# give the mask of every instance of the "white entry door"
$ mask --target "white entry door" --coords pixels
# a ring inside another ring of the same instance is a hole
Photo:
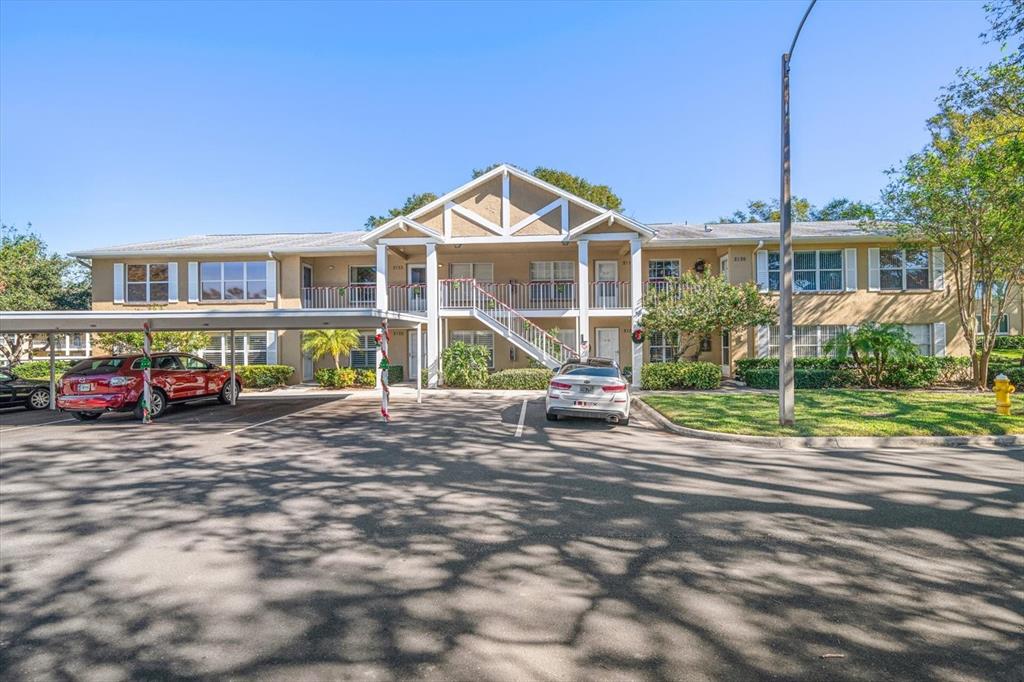
[[[407,273],[409,287],[407,292],[409,309],[411,311],[426,311],[426,266],[419,264],[407,266]]]
[[[603,358],[607,358],[619,362],[619,332],[618,328],[596,328],[597,350],[596,356]]]
[[[416,373],[420,371],[420,367],[425,367],[426,358],[425,357],[426,344],[424,343],[424,348],[419,352],[417,346],[417,335],[414,329],[407,330],[408,346],[408,366],[409,370],[406,376],[406,380],[411,380],[415,382],[417,374]],[[426,340],[426,335],[422,334],[424,341]]]
[[[619,297],[618,266],[617,260],[597,260],[595,264],[595,279],[594,306],[598,308],[613,308],[620,307],[618,303]]]

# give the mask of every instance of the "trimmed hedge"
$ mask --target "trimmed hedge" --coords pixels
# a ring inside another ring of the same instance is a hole
[[[389,382],[393,384],[402,382],[404,378],[404,367],[401,365],[391,365],[389,368]]]
[[[27,361],[11,367],[13,374],[19,378],[37,380],[49,380],[49,360],[36,360],[34,361]],[[58,378],[74,364],[70,361],[64,360],[55,360],[54,364],[55,370],[55,376]]]
[[[1014,335],[1012,336],[997,336],[994,342],[994,349],[1004,349],[1009,350],[1024,349],[1024,335]]]
[[[1017,365],[990,365],[988,372],[988,386],[992,385],[996,376],[1001,373],[1006,375],[1007,377],[1014,386],[1021,387],[1020,390],[1024,391],[1024,367]]]
[[[673,363],[653,363],[643,365],[641,372],[641,389],[648,390],[699,389],[705,390],[718,388],[721,384],[722,374],[720,365],[707,362],[675,362]]]
[[[802,389],[817,389],[850,387],[859,385],[859,379],[854,372],[844,368],[831,368],[827,369],[813,368],[795,368],[794,373],[795,388]],[[764,368],[748,369],[745,373],[745,382],[750,388],[778,389],[778,367],[775,368]]]
[[[970,382],[971,372],[971,359],[967,357],[946,357],[918,356],[911,360],[893,365],[882,376],[882,385],[889,388],[923,388],[935,385],[962,385]],[[795,358],[795,388],[828,388],[855,387],[861,385],[860,374],[851,363],[842,363],[831,357]],[[737,377],[751,387],[778,389],[778,358],[754,358],[737,360]]]
[[[375,370],[346,368],[335,369],[331,368],[323,368],[315,371],[314,378],[322,387],[331,388],[374,387],[376,383]]]
[[[488,376],[487,383],[487,389],[510,390],[543,390],[547,388],[553,374],[550,370],[534,368],[518,368],[499,371]]]
[[[235,367],[236,375],[241,379],[243,387],[250,388],[270,388],[284,385],[294,373],[294,368],[286,365],[244,365]]]

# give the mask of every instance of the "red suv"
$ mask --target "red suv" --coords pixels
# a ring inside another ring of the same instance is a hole
[[[83,421],[93,420],[110,411],[126,412],[133,410],[138,418],[142,416],[140,401],[143,391],[144,380],[141,365],[142,354],[89,358],[74,365],[61,378],[56,402],[59,410],[71,412],[74,417]],[[151,416],[155,418],[163,414],[169,404],[204,399],[217,398],[223,405],[231,402],[230,372],[195,356],[177,353],[158,353],[152,355],[151,381],[152,385],[152,405]],[[241,383],[236,374],[236,388],[241,391]]]

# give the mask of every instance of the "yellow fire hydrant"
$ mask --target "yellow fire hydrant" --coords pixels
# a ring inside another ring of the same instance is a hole
[[[994,378],[993,388],[996,398],[996,406],[997,414],[1002,415],[1011,415],[1011,402],[1010,395],[1015,392],[1015,386],[1009,382],[1008,377],[1004,374],[999,374]]]

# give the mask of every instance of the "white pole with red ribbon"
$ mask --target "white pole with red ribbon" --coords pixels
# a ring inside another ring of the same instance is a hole
[[[388,346],[390,339],[390,331],[388,327],[387,319],[382,319],[381,326],[377,331],[375,338],[381,357],[379,365],[380,373],[381,395],[381,413],[383,421],[386,423],[390,421],[389,403],[389,374],[390,360],[388,350]]]
[[[151,411],[152,400],[151,371],[152,359],[151,355],[152,345],[152,335],[149,321],[143,324],[144,337],[143,350],[144,361],[143,364],[143,377],[144,381],[143,394],[143,399],[142,420],[144,424],[148,424],[152,422]]]

